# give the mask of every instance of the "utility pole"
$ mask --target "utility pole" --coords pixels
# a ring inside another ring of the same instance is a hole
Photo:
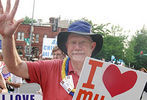
[[[34,14],[35,4],[35,0],[33,1],[33,5],[32,18],[31,25],[30,34],[30,38],[29,51],[29,61],[32,55],[31,54],[32,48],[31,44],[32,46],[32,37],[34,29],[33,24]]]

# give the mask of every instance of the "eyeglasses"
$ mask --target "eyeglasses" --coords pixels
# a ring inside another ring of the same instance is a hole
[[[61,56],[62,54],[57,53],[59,54],[57,54],[53,53],[53,56]]]
[[[82,41],[68,41],[68,44],[74,47],[74,45],[75,47],[78,43],[79,47],[87,46],[87,44],[94,42],[89,40],[84,40]]]

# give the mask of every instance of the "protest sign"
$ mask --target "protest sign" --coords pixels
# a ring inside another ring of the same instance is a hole
[[[42,57],[45,58],[52,58],[52,49],[55,48],[53,47],[57,45],[57,39],[55,38],[43,38],[43,42],[42,53]]]
[[[94,59],[87,57],[85,60],[82,71],[80,76],[79,81],[77,85],[76,91],[74,95],[73,100],[140,100],[143,90],[147,81],[147,74],[139,71],[124,67],[120,66],[107,62],[105,62]]]
[[[32,94],[18,93],[9,93],[11,94],[7,93],[9,94],[1,94],[0,96],[0,100],[42,100],[42,96],[41,95],[32,93]]]

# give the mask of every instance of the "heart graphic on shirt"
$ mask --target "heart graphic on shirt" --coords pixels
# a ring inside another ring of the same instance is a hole
[[[110,93],[111,97],[113,97],[120,94],[125,92],[132,88],[133,88],[133,87],[135,84],[137,79],[137,75],[136,72],[132,71],[127,71],[123,73],[121,73],[119,69],[116,65],[110,64],[112,65],[109,65],[107,69],[105,71],[103,75],[103,82],[105,86],[109,93]]]

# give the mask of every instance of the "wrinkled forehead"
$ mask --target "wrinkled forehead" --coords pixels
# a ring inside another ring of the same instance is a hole
[[[69,34],[67,41],[68,41],[72,38],[79,38],[92,41],[92,38],[89,36],[82,35],[78,34],[71,34],[73,33]]]

